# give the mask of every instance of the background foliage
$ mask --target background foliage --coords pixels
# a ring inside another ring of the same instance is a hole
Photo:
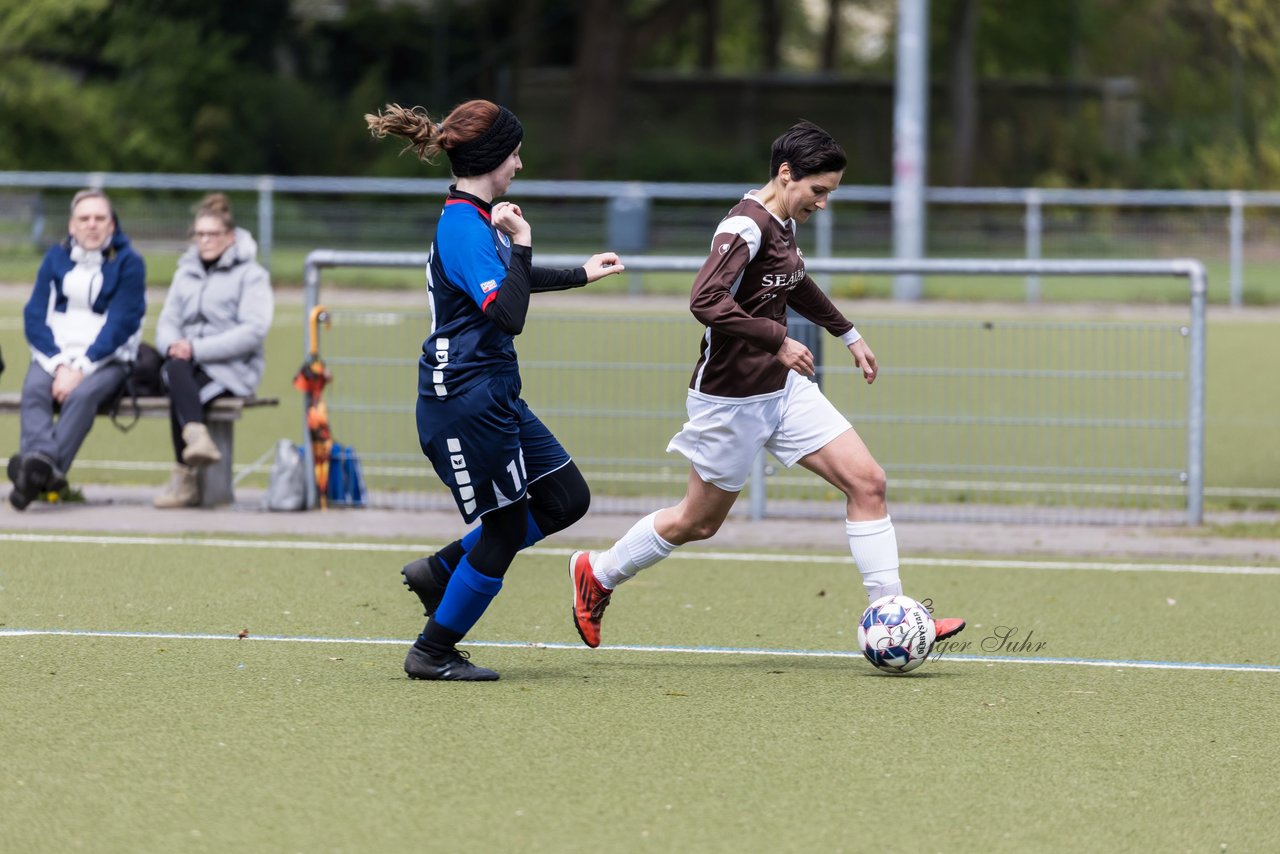
[[[471,96],[511,103],[543,134],[527,165],[537,177],[741,179],[744,164],[759,160],[759,139],[777,133],[772,113],[763,112],[761,133],[723,137],[663,119],[658,105],[634,99],[659,77],[693,98],[735,81],[734,99],[792,83],[799,87],[776,95],[793,113],[807,108],[805,91],[874,92],[882,105],[892,92],[895,3],[890,0],[404,0],[266,0],[233,4],[180,0],[0,0],[0,169],[224,172],[229,173],[423,175],[422,166],[389,145],[371,145],[359,116],[391,100],[426,105],[438,111]],[[1280,12],[1271,0],[1100,0],[1029,4],[1013,0],[932,0],[930,29],[933,94],[931,183],[1029,185],[1262,188],[1280,186]],[[869,164],[850,180],[888,183],[890,163],[878,154],[892,141],[889,117],[849,96],[850,119],[872,124]],[[1116,120],[1107,87],[1132,93],[1120,103],[1137,118]],[[565,99],[542,99],[561,82]]]

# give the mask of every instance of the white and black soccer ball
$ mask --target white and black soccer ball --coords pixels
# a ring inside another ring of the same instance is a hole
[[[932,617],[925,606],[907,596],[897,595],[879,598],[867,608],[860,621],[857,634],[859,647],[869,662],[883,672],[898,674],[909,672],[923,664],[933,647],[936,637],[936,628]]]

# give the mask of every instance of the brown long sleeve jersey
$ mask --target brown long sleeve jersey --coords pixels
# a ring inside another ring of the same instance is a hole
[[[713,238],[710,255],[699,271],[691,288],[690,311],[706,327],[689,389],[703,395],[724,398],[747,398],[773,395],[784,388],[788,369],[774,357],[787,335],[787,307],[838,337],[854,327],[805,272],[803,257],[796,246],[790,220],[784,222],[767,210],[750,192],[721,221]]]

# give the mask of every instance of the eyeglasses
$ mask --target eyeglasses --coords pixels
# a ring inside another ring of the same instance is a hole
[[[192,232],[193,239],[197,241],[214,240],[227,234],[227,230],[219,230],[215,231],[196,231]]]

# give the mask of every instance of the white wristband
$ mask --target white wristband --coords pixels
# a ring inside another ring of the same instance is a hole
[[[842,343],[847,347],[857,342],[862,337],[856,328],[857,327],[852,327],[850,330],[841,336]]]

